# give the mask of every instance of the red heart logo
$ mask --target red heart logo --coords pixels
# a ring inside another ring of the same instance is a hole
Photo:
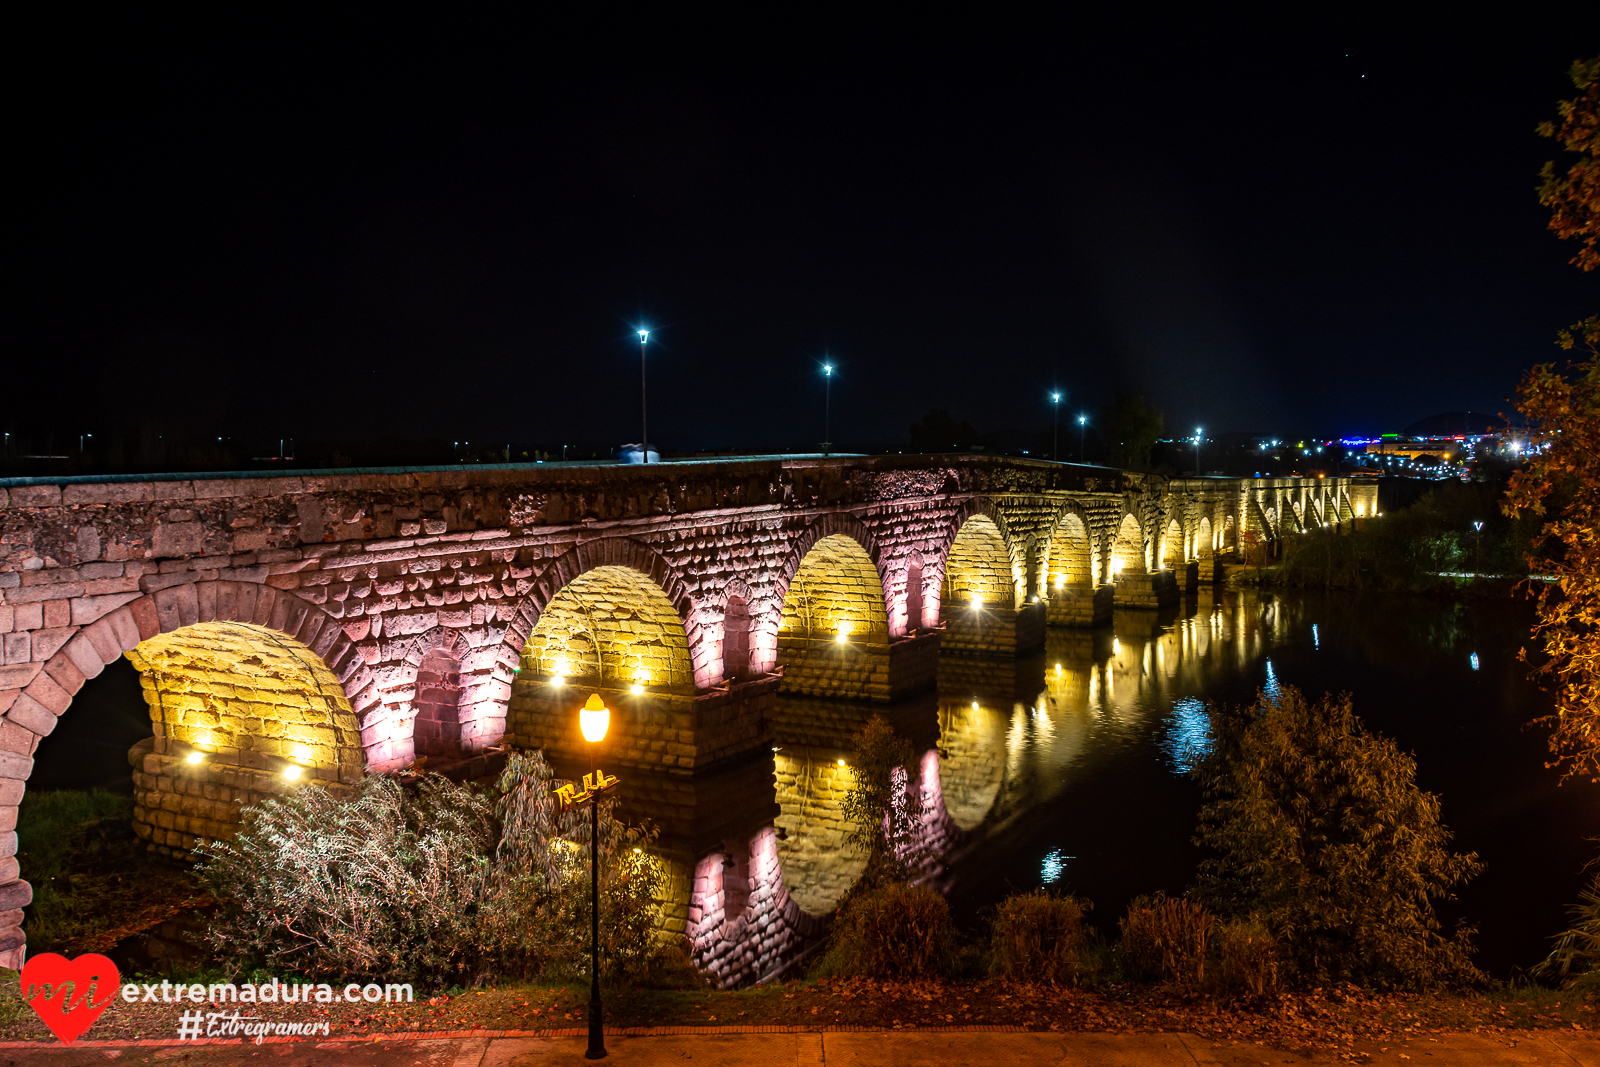
[[[120,989],[120,976],[116,965],[107,957],[97,954],[84,954],[70,961],[61,955],[46,952],[28,959],[20,974],[23,997],[64,1045],[70,1045],[92,1025],[112,1002]],[[102,1000],[94,998],[103,992]]]

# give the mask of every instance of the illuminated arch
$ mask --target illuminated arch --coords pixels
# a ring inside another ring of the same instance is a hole
[[[785,639],[834,640],[842,635],[850,640],[886,646],[890,637],[882,584],[878,570],[862,545],[846,534],[829,534],[814,541],[789,580],[781,608],[780,637]]]
[[[558,676],[590,686],[639,684],[654,687],[693,688],[695,681],[685,626],[665,591],[648,575],[627,566],[607,565],[590,569],[568,581],[545,606],[524,644],[521,660],[523,673],[530,678],[552,679]]]
[[[1183,527],[1177,517],[1171,517],[1166,524],[1163,538],[1160,543],[1160,557],[1157,569],[1172,569],[1182,565],[1186,560],[1185,543]]]
[[[1111,549],[1110,574],[1114,577],[1121,573],[1143,573],[1147,568],[1142,527],[1136,516],[1130,512],[1124,514]]]
[[[1195,551],[1198,558],[1205,559],[1214,556],[1215,546],[1213,528],[1211,520],[1208,516],[1202,516],[1199,520],[1196,528],[1195,541]]]
[[[942,594],[942,603],[945,607],[978,603],[991,608],[1013,608],[1016,602],[1017,584],[1010,553],[1003,535],[995,520],[984,514],[974,514],[963,523],[946,553]]]
[[[1089,527],[1084,516],[1075,510],[1063,514],[1054,527],[1047,551],[1047,588],[1051,590],[1093,586],[1095,577],[1093,565],[1094,547]]]

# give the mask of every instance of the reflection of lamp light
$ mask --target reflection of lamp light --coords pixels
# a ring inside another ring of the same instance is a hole
[[[603,740],[608,730],[610,712],[597,694],[591,694],[580,713],[580,727],[585,740],[591,743],[597,743]]]

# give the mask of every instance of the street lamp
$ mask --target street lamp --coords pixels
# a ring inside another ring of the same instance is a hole
[[[1081,413],[1078,419],[1080,427],[1080,464],[1084,463],[1084,441],[1086,430],[1086,416]]]
[[[1196,459],[1196,477],[1201,477],[1200,447],[1201,443],[1201,437],[1203,432],[1202,428],[1197,426],[1195,439]]]
[[[831,374],[833,369],[830,363],[823,363],[823,370],[825,381],[825,423],[823,448],[825,456],[829,454],[831,447],[830,431],[831,411]]]
[[[1059,404],[1061,397],[1060,391],[1053,391],[1051,395],[1053,406],[1053,442],[1052,461],[1058,461],[1059,427]]]
[[[646,368],[645,351],[649,330],[641,328],[637,330],[641,347],[641,444],[642,462],[648,463],[647,403],[646,386]]]
[[[603,1010],[599,986],[598,853],[598,808],[601,796],[619,783],[617,778],[608,778],[598,767],[593,773],[584,775],[582,792],[578,793],[572,785],[561,786],[556,793],[564,811],[588,801],[591,806],[591,992],[588,1014],[588,1047],[585,1054],[586,1059],[599,1059],[607,1056],[603,1040]],[[580,728],[586,741],[595,746],[605,738],[611,714],[597,692],[593,693],[579,712]]]
[[[1474,577],[1481,576],[1481,532],[1485,522],[1476,519],[1473,523],[1476,532]]]

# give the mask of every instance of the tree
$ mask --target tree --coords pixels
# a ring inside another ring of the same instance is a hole
[[[1354,981],[1412,989],[1471,983],[1483,978],[1470,961],[1470,928],[1444,937],[1433,906],[1482,869],[1476,855],[1450,852],[1451,835],[1440,820],[1440,798],[1416,787],[1414,760],[1388,739],[1367,731],[1346,694],[1312,701],[1290,686],[1242,708],[1210,707],[1211,745],[1191,771],[1205,792],[1194,841],[1210,853],[1201,863],[1193,898],[1224,917],[1259,921],[1269,929],[1302,982]]]
[[[1562,239],[1578,239],[1582,246],[1571,262],[1585,272],[1600,267],[1600,163],[1595,156],[1600,144],[1600,55],[1592,59],[1574,61],[1569,75],[1580,94],[1576,99],[1558,102],[1560,125],[1547,121],[1537,127],[1538,134],[1560,141],[1566,150],[1580,156],[1564,175],[1557,176],[1555,161],[1546,162],[1541,172],[1540,202],[1553,210],[1548,227]]]
[[[1112,405],[1103,412],[1101,420],[1106,446],[1106,462],[1109,466],[1133,469],[1145,469],[1149,467],[1151,450],[1163,430],[1164,422],[1162,414],[1149,405],[1142,396],[1130,393],[1116,393]]]
[[[1533,632],[1544,658],[1532,672],[1554,690],[1556,708],[1550,717],[1552,765],[1563,767],[1564,777],[1582,773],[1600,781],[1600,316],[1592,316],[1558,334],[1557,347],[1586,354],[1563,371],[1548,363],[1533,367],[1518,387],[1517,406],[1532,430],[1527,465],[1512,476],[1503,509],[1507,515],[1548,517],[1527,560],[1531,573],[1551,576],[1553,582],[1530,581],[1538,610]],[[1564,239],[1578,239],[1582,246],[1572,262],[1586,272],[1600,267],[1600,167],[1594,155],[1600,143],[1600,57],[1575,62],[1570,73],[1581,96],[1558,104],[1562,122],[1540,124],[1539,133],[1558,139],[1580,158],[1559,178],[1553,162],[1545,164],[1539,200],[1552,209],[1550,228]]]
[[[922,812],[922,797],[914,749],[910,742],[899,736],[885,719],[875,713],[854,737],[850,782],[841,806],[843,815],[852,828],[846,838],[853,848],[867,855],[867,865],[856,888],[866,890],[909,880],[921,859],[915,842]]]

